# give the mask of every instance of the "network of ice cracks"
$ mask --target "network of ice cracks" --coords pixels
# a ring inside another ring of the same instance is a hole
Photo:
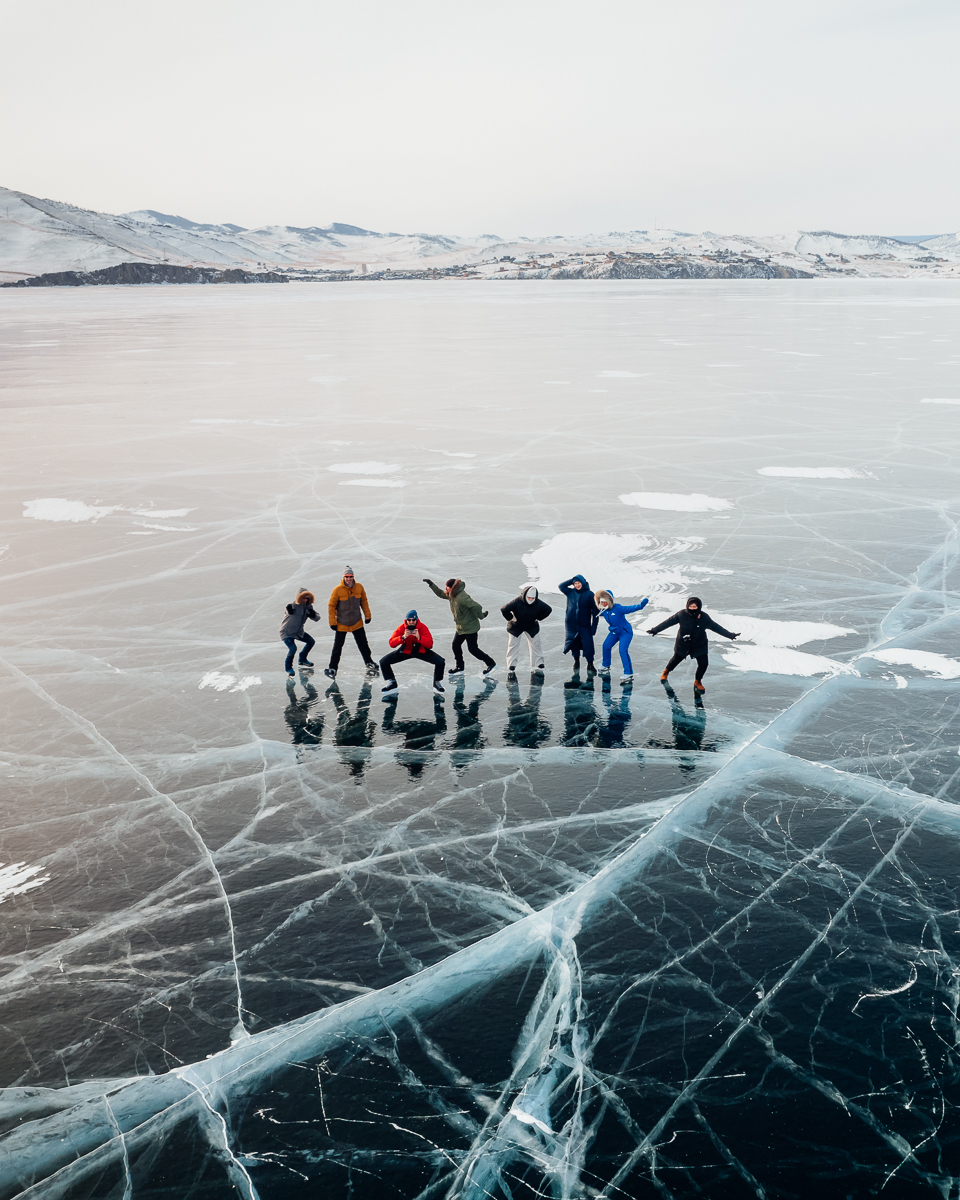
[[[195,879],[180,879],[127,912],[56,946],[55,958],[127,933],[117,923],[148,924],[181,888],[197,912],[223,911],[231,952],[208,973],[228,985],[237,1020],[231,1046],[163,1073],[4,1093],[4,1117],[18,1120],[0,1142],[0,1196],[86,1195],[134,1196],[166,1144],[184,1129],[241,1197],[301,1183],[319,1162],[337,1168],[344,1194],[389,1194],[363,1189],[401,1169],[420,1173],[419,1197],[585,1197],[797,1194],[791,1179],[817,1152],[826,1194],[853,1194],[852,1175],[865,1171],[890,1194],[959,1194],[955,1115],[960,967],[957,890],[918,865],[956,857],[960,811],[949,799],[953,769],[934,790],[925,771],[953,709],[947,684],[926,683],[935,723],[914,756],[861,752],[843,742],[843,714],[852,706],[895,699],[902,693],[865,670],[812,682],[800,699],[742,741],[688,792],[609,813],[576,811],[522,828],[499,823],[492,795],[525,786],[526,761],[515,755],[474,789],[450,790],[425,811],[416,806],[417,779],[391,809],[385,799],[340,815],[348,834],[321,870],[304,854],[312,895],[258,945],[237,951],[233,925],[238,906],[252,903],[268,913],[272,882],[250,868],[241,836],[211,854],[184,808],[127,760],[117,761],[196,846]],[[324,1006],[260,1032],[249,1032],[248,992],[271,944],[339,896],[359,904],[390,982],[372,989],[319,980]],[[953,528],[880,623],[875,649],[921,647],[957,628],[957,538]],[[496,1080],[470,1078],[444,1039],[446,1024],[458,1011],[503,1068]],[[504,986],[516,993],[516,1025],[495,1030],[484,1024],[484,998]],[[421,920],[422,955],[383,915],[400,898]],[[490,830],[465,840],[457,831],[460,805],[490,805]],[[55,967],[40,954],[7,979],[7,991],[29,993],[35,973]],[[377,1109],[350,1107],[351,1080],[379,1079]],[[119,757],[93,726],[67,715],[100,752]],[[790,1129],[791,1098],[803,1095],[808,1126]],[[311,1145],[285,1143],[284,1130],[311,1123]],[[172,985],[151,1002],[171,1010],[178,990]],[[260,761],[259,782],[289,766]],[[775,1156],[765,1163],[760,1148],[775,1141]],[[375,1126],[379,1144],[361,1140]],[[540,878],[525,894],[519,880]]]

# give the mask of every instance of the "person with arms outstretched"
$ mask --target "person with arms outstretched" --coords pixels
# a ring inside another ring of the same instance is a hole
[[[450,676],[460,675],[465,671],[462,646],[465,641],[470,654],[485,663],[484,675],[488,675],[496,669],[497,663],[478,646],[477,636],[480,630],[480,622],[489,614],[466,593],[464,582],[458,578],[447,579],[445,586],[441,588],[428,578],[423,579],[438,597],[448,600],[455,623],[455,634],[452,644],[455,665],[449,671]]]
[[[381,693],[384,700],[392,699],[399,690],[393,668],[396,664],[406,661],[422,661],[434,666],[433,689],[442,695],[445,690],[442,683],[445,661],[433,649],[433,638],[428,628],[420,621],[416,610],[411,609],[389,639],[392,652],[381,658],[379,665],[385,682]]]
[[[335,679],[347,633],[352,634],[361,653],[368,675],[377,675],[377,666],[373,660],[363,625],[371,622],[371,612],[363,585],[357,582],[352,568],[348,565],[344,570],[341,582],[333,589],[328,604],[328,618],[330,627],[334,634],[334,642],[328,667],[323,671],[328,678]]]
[[[602,661],[601,674],[606,676],[610,673],[613,647],[617,645],[621,659],[623,671],[620,683],[633,683],[633,668],[629,653],[629,646],[635,632],[626,618],[627,614],[641,611],[649,602],[646,597],[637,605],[624,605],[614,602],[613,594],[608,589],[595,592],[595,599],[600,611],[600,616],[609,625],[609,631],[602,645]]]
[[[686,606],[659,624],[646,631],[652,636],[674,625],[679,626],[675,644],[675,651],[661,674],[660,681],[666,683],[670,673],[687,657],[695,657],[697,664],[694,683],[694,691],[702,693],[706,690],[701,679],[708,668],[708,648],[707,629],[711,630],[731,640],[738,638],[740,634],[731,632],[714,622],[702,608],[700,597],[690,596],[687,601]]]

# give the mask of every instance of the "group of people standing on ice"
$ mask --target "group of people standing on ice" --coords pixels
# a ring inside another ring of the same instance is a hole
[[[445,660],[435,651],[433,636],[414,608],[408,611],[389,639],[390,651],[377,662],[372,657],[364,626],[372,620],[368,598],[349,565],[328,601],[328,625],[335,635],[330,660],[323,673],[335,680],[347,634],[353,635],[369,676],[383,674],[383,699],[394,697],[399,690],[394,668],[404,661],[421,661],[433,667],[433,689],[442,695]],[[648,598],[635,605],[618,604],[609,588],[593,592],[583,575],[578,574],[557,585],[566,600],[564,654],[571,653],[576,673],[583,658],[588,673],[595,673],[595,638],[601,619],[609,628],[602,645],[601,676],[610,674],[614,647],[618,650],[623,670],[620,683],[628,687],[635,678],[629,648],[635,632],[626,617],[647,607]],[[740,636],[721,627],[704,611],[699,597],[689,597],[685,607],[646,632],[653,636],[677,624],[675,651],[659,678],[665,683],[671,671],[688,657],[696,659],[695,691],[706,691],[702,681],[708,666],[708,629],[732,640]],[[485,665],[482,674],[487,677],[498,668],[494,659],[480,648],[477,635],[488,612],[467,594],[463,580],[453,576],[441,587],[428,578],[423,579],[435,595],[448,602],[456,626],[451,648],[455,660],[447,675],[454,677],[464,674],[463,646]],[[530,583],[500,609],[507,623],[507,674],[515,675],[522,639],[527,641],[532,671],[540,673],[545,667],[539,625],[553,612]],[[295,656],[302,667],[313,667],[308,657],[316,641],[306,630],[306,621],[320,621],[313,592],[301,588],[294,602],[287,604],[279,635],[288,649],[284,670],[292,677]],[[298,656],[297,641],[303,644]]]

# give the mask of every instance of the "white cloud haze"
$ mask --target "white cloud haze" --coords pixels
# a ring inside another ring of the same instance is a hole
[[[44,6],[8,6],[4,18],[5,61],[0,88],[6,119],[2,143],[3,185],[109,212],[151,208],[209,222],[315,224],[342,221],[380,230],[551,234],[654,226],[762,233],[797,228],[922,235],[960,228],[955,50],[960,14],[955,0],[805,0],[801,3],[616,0],[486,0],[482,3],[293,0],[173,1],[161,7],[98,0],[82,5],[53,0]]]

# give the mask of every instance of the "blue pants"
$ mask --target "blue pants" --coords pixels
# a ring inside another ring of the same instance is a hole
[[[300,653],[300,661],[302,662],[307,659],[311,650],[315,644],[315,639],[304,631],[297,639],[291,637],[282,639],[288,650],[284,669],[289,672],[292,667],[294,657],[296,653],[296,641],[300,640],[305,643],[304,647]]]
[[[611,630],[603,642],[602,651],[602,664],[604,668],[610,668],[613,646],[618,645],[624,674],[633,675],[633,668],[629,653],[629,647],[633,637],[633,631],[626,632],[617,630]]]

